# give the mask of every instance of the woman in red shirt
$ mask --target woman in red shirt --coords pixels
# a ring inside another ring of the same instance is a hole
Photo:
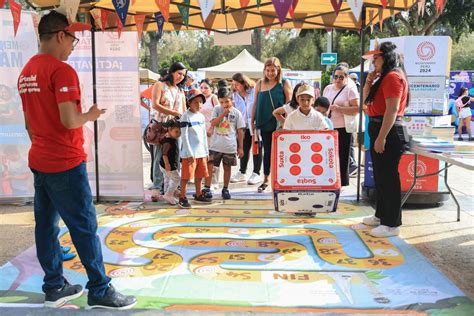
[[[375,70],[368,74],[363,91],[363,95],[368,109],[370,145],[376,192],[376,212],[374,216],[364,218],[363,222],[368,225],[377,226],[371,230],[371,235],[375,237],[386,237],[399,235],[401,223],[401,192],[400,177],[398,171],[398,166],[402,155],[408,142],[408,135],[402,125],[401,118],[404,114],[408,99],[408,81],[399,54],[395,52],[396,45],[391,42],[383,42],[378,49],[368,52],[363,58],[372,58]]]

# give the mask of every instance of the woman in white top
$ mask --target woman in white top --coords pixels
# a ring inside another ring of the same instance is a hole
[[[213,93],[214,87],[211,80],[205,78],[200,83],[200,89],[204,96],[206,101],[201,107],[200,112],[204,115],[206,124],[206,128],[208,139],[208,145],[212,135],[212,131],[210,122],[213,110],[216,105],[220,105],[217,96]]]
[[[180,88],[180,84],[185,80],[187,71],[186,67],[180,62],[175,62],[170,66],[168,74],[163,81],[155,83],[152,92],[152,107],[157,111],[155,119],[160,122],[165,122],[173,118],[180,118],[186,109],[186,104],[184,91]],[[162,154],[162,146],[158,144],[153,146],[153,172],[152,201],[158,201],[161,196],[161,192],[163,184],[163,176],[159,165]]]
[[[348,67],[342,63],[337,65],[333,74],[333,83],[329,85],[324,89],[323,96],[327,98],[330,102],[330,118],[333,124],[334,128],[338,133],[338,145],[341,181],[342,186],[349,186],[349,159],[350,151],[353,141],[352,133],[347,132],[345,128],[345,120],[344,115],[355,116],[359,111],[359,93],[355,84],[350,78],[348,81]]]
[[[250,185],[258,184],[261,180],[260,172],[262,163],[261,147],[260,149],[259,147],[258,154],[252,154],[253,158],[253,170],[252,174],[247,181],[246,175],[247,167],[250,155],[254,133],[251,129],[251,116],[253,107],[255,92],[255,82],[245,75],[241,73],[237,73],[232,76],[232,84],[234,91],[234,105],[241,113],[245,121],[246,125],[244,133],[244,143],[243,145],[244,155],[240,160],[240,167],[238,172],[231,177],[230,182],[233,183],[246,181]]]

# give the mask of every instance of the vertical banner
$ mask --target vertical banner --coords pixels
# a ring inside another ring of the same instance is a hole
[[[96,33],[97,99],[98,107],[108,109],[98,120],[99,174],[101,196],[107,198],[120,198],[143,199],[143,170],[142,147],[140,124],[140,113],[138,57],[138,45],[136,32],[123,32],[119,38],[117,32]],[[76,33],[82,39],[67,62],[78,71],[81,83],[83,111],[87,111],[92,104],[92,86],[91,33],[85,31],[83,35]],[[85,146],[88,157],[88,169],[91,186],[95,188],[95,169],[94,142],[93,123],[88,123],[84,128]]]
[[[0,24],[2,28],[0,35],[0,200],[15,200],[19,198],[31,199],[33,195],[33,180],[31,172],[28,166],[28,152],[31,144],[25,128],[21,101],[17,88],[17,79],[23,67],[30,58],[37,53],[37,39],[32,19],[29,13],[22,13],[20,25],[15,38],[13,19],[10,10],[0,9]]]

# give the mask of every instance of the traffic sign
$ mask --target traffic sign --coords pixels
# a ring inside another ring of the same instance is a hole
[[[321,56],[321,65],[333,65],[337,64],[337,53],[322,53]]]

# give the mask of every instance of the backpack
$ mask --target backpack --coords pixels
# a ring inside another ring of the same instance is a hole
[[[150,123],[147,125],[144,131],[143,138],[146,143],[153,145],[161,144],[164,139],[165,138],[168,131],[168,127],[166,123],[159,122],[155,119],[151,119]]]

